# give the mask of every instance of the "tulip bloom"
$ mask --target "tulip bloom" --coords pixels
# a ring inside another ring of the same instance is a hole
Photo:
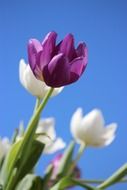
[[[28,57],[30,66],[33,72],[37,79],[38,79],[45,82],[48,86],[53,87],[59,87],[67,85],[72,83],[78,80],[84,71],[86,67],[87,63],[87,49],[85,43],[80,42],[78,46],[75,50],[74,43],[74,39],[72,34],[68,34],[61,42],[56,45],[56,39],[57,35],[55,32],[51,32],[44,38],[43,42],[40,42],[36,39],[30,39],[28,45]]]
[[[43,81],[37,80],[32,71],[28,63],[27,65],[23,59],[21,59],[19,65],[19,78],[21,83],[25,88],[27,90],[33,95],[37,97],[42,99],[48,91],[50,88],[50,87],[46,85]],[[55,88],[51,96],[54,96],[60,93],[63,89],[63,87],[59,87],[61,88]]]
[[[36,132],[36,134],[40,134],[39,135],[37,138],[37,140],[45,144],[45,147],[43,153],[47,154],[51,154],[64,148],[65,148],[66,145],[62,138],[58,137],[56,137],[56,133],[54,128],[55,122],[54,118],[48,118],[44,119],[41,119],[39,122]]]
[[[110,124],[106,127],[104,127],[105,124],[103,116],[101,111],[97,109],[92,110],[92,111],[85,116],[83,118],[83,112],[81,108],[78,108],[74,114],[73,115],[71,121],[71,132],[74,138],[77,142],[77,143],[82,144],[82,143],[88,146],[100,147],[109,145],[113,141],[115,137],[115,133],[117,126],[117,124],[116,123],[112,123]]]
[[[40,119],[35,133],[36,133],[37,136],[36,139],[37,140],[45,144],[45,149],[44,147],[43,153],[47,154],[51,154],[56,152],[64,148],[65,148],[66,144],[63,140],[62,138],[56,136],[55,126],[55,122],[54,118],[46,118],[44,119]],[[22,140],[23,136],[22,130],[21,132],[19,128],[19,133],[17,137],[16,136],[16,141]],[[23,128],[25,127],[23,126],[22,126]]]
[[[58,154],[51,162],[51,164],[53,167],[53,172],[51,178],[53,180],[55,180],[56,179],[59,172],[59,166],[61,159],[63,155],[62,154]],[[79,166],[75,166],[72,172],[72,176],[75,178],[79,179],[81,176],[81,172],[79,168],[77,167]]]

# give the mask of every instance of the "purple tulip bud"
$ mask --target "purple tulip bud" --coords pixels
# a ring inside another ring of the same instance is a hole
[[[56,45],[56,40],[57,34],[54,32],[50,32],[44,39],[42,43],[35,39],[30,39],[28,45],[28,57],[30,66],[33,72],[37,79],[38,79],[45,82],[48,86],[55,87],[59,87],[67,85],[72,83],[78,80],[84,71],[87,65],[87,59],[88,55],[87,48],[85,44],[86,43],[80,43],[77,48],[78,49],[75,49],[74,44],[74,39],[72,34],[68,34],[60,43]]]
[[[53,159],[51,163],[53,166],[53,173],[51,178],[54,179],[58,178],[57,177],[57,175],[59,171],[59,167],[60,161],[63,155],[61,154],[58,155]],[[78,178],[78,180],[81,176],[81,171],[80,170],[76,165],[73,170],[72,175],[74,178]]]

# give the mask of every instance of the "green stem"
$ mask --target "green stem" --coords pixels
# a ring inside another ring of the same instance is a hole
[[[79,148],[78,153],[74,161],[75,163],[75,164],[79,161],[81,157],[84,152],[86,146],[84,145],[86,144],[81,144]]]
[[[86,146],[84,145],[86,144],[81,144],[80,146],[76,157],[73,161],[71,165],[69,170],[68,175],[69,176],[72,174],[75,167],[77,163],[80,159],[84,151]]]
[[[80,179],[82,180],[78,180],[83,183],[96,184],[104,183],[105,180],[99,180],[93,179],[89,180],[91,179],[85,179],[87,180]],[[117,181],[117,183],[127,183],[127,179],[126,178],[124,179],[119,180],[121,181]]]
[[[17,161],[19,157],[19,154],[21,159],[25,154],[26,159],[29,153],[30,147],[33,141],[33,139],[37,126],[38,119],[42,110],[43,110],[47,102],[53,91],[53,88],[51,88],[48,92],[44,98],[42,102],[36,110],[33,115],[30,121],[29,121],[27,129],[22,142],[16,155],[11,168],[10,169],[7,181],[7,185],[6,183],[4,190],[14,190],[14,186],[17,178],[18,178],[18,177],[17,173],[13,178],[11,176],[15,167]],[[24,162],[21,163],[22,166],[26,160],[24,158]],[[21,167],[21,165],[19,169],[18,167],[18,172],[20,171]]]
[[[104,189],[116,183],[122,179],[123,177],[127,175],[127,163],[125,164],[120,168],[112,175],[110,177],[97,187],[99,189]]]
[[[40,100],[41,102],[40,98],[37,98],[36,101],[33,114],[35,113],[40,104]]]

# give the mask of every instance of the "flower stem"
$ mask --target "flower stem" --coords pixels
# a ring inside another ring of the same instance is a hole
[[[93,179],[84,179],[86,180],[81,179],[78,181],[81,181],[83,183],[96,184],[104,183],[105,180],[99,179],[101,180]],[[127,179],[125,178],[123,179],[122,179],[116,183],[127,183]]]
[[[24,138],[19,148],[19,150],[18,150],[13,163],[11,169],[10,169],[7,181],[7,185],[6,183],[4,190],[14,190],[15,185],[16,181],[17,177],[18,179],[18,174],[20,171],[20,170],[24,164],[24,163],[26,160],[33,141],[34,136],[37,126],[37,125],[41,111],[43,110],[47,102],[53,91],[53,88],[51,88],[45,96],[41,104],[36,104],[39,105],[38,107],[34,113],[28,124],[28,126],[24,136]],[[18,171],[12,178],[11,176],[15,167],[17,161],[19,157],[20,154],[20,159],[24,158],[24,154],[26,159],[23,159],[20,166],[19,167],[17,171]]]
[[[40,100],[41,102],[40,98],[37,98],[36,101],[33,114],[35,113],[40,104]]]
[[[104,189],[120,181],[123,177],[127,175],[127,163],[125,164],[121,167],[112,175],[110,177],[97,187],[99,189]]]
[[[71,175],[77,163],[80,159],[84,151],[86,146],[84,145],[86,144],[81,144],[80,146],[76,157],[73,161],[71,165],[69,170],[68,175],[69,177]]]

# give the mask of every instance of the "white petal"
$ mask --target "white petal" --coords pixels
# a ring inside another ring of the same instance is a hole
[[[59,88],[55,88],[51,96],[55,96],[61,92],[64,88],[65,87],[61,87]]]
[[[54,118],[47,118],[45,119],[41,119],[39,122],[36,132],[36,134],[39,133],[44,133],[48,136],[47,137],[43,135],[41,135],[36,139],[42,142],[47,144],[48,143],[49,143],[55,139],[56,137],[55,129],[54,128],[55,122]]]
[[[50,144],[46,146],[43,153],[48,154],[52,154],[64,148],[65,148],[66,144],[62,139],[63,138],[57,138],[55,141]]]
[[[6,137],[2,138],[4,139],[0,139],[0,159],[2,159],[8,152],[11,146],[11,145],[8,138]]]
[[[97,109],[95,109],[93,110],[86,115],[85,116],[82,121],[82,125],[84,125],[88,128],[92,128],[93,130],[93,127],[98,130],[101,130],[103,127],[105,123],[104,120],[101,110]]]
[[[72,134],[76,141],[80,141],[80,128],[83,115],[83,110],[80,108],[78,108],[74,113],[72,116],[70,126],[71,128],[70,129]]]
[[[116,131],[118,126],[117,127],[117,123],[112,123],[108,125],[107,125],[105,129],[104,127],[105,132],[104,130],[105,134],[104,135],[105,138],[109,138],[114,135]]]
[[[71,131],[73,135],[78,143],[84,142],[86,144],[92,143],[92,142],[100,132],[101,134],[103,126],[104,124],[104,120],[101,111],[97,109],[95,109],[89,113],[84,117],[83,116],[83,110],[80,108],[78,108],[74,114],[73,114],[71,122]],[[95,131],[94,129],[95,127]]]
[[[103,146],[107,146],[111,144],[114,140],[115,139],[115,135],[113,136],[112,136],[106,140],[103,144],[99,145],[102,147]]]
[[[83,118],[80,126],[80,139],[86,144],[91,146],[92,145],[99,144],[99,138],[101,135],[103,131],[104,125],[104,119],[101,111],[97,109],[94,109]]]
[[[23,86],[25,85],[24,78],[24,74],[27,67],[27,66],[24,61],[25,60],[21,59],[19,65],[19,77],[20,81]]]
[[[19,65],[19,78],[21,83],[31,94],[40,98],[44,98],[45,94],[47,93],[50,88],[49,86],[48,86],[43,82],[39,80],[37,80],[32,71],[28,63],[27,65],[23,59],[21,59]],[[52,96],[54,96],[61,92],[62,91],[64,87],[60,87],[62,88],[55,88],[52,94]]]
[[[55,152],[59,150],[64,148],[65,146],[65,142],[60,138],[56,138],[56,134],[54,126],[55,126],[55,122],[54,118],[45,118],[47,119],[42,119],[40,120],[37,128],[36,133],[37,134],[43,133],[43,135],[41,135],[38,137],[37,138],[38,141],[40,141],[45,144],[45,146],[44,153],[46,154],[50,154]]]
[[[106,146],[112,143],[115,138],[115,133],[117,129],[117,124],[116,123],[112,123],[112,124],[106,126],[106,128],[104,128],[104,131],[101,138],[103,139],[102,145],[100,146]]]

